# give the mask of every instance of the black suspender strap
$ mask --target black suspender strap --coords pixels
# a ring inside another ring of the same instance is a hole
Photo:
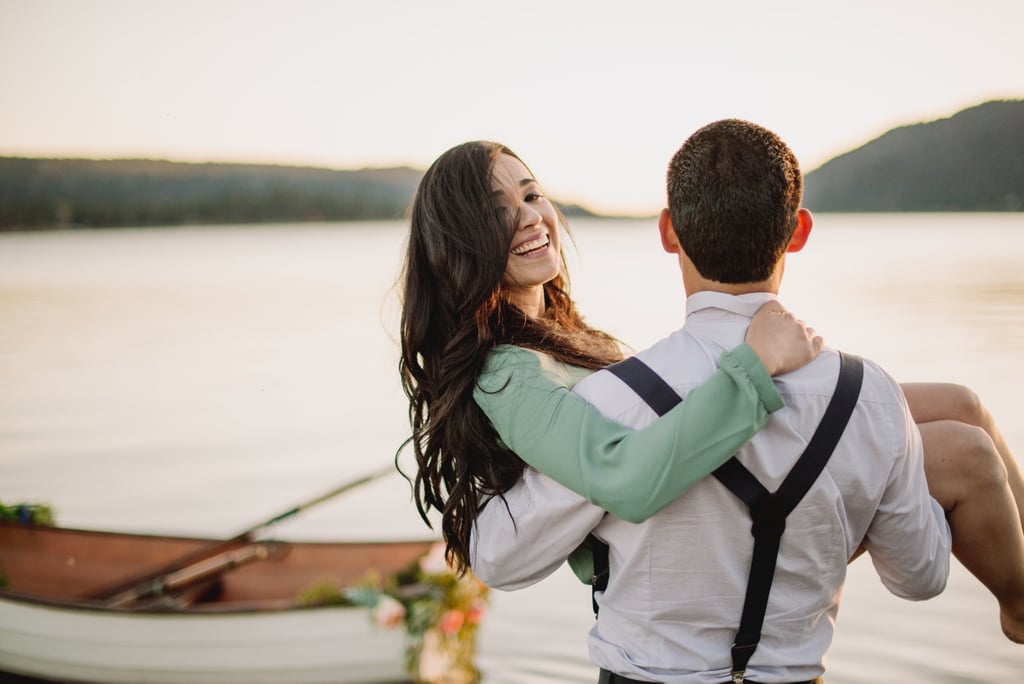
[[[633,356],[604,368],[618,377],[652,408],[658,416],[663,416],[683,400],[681,396],[659,375],[640,359]]]
[[[846,426],[858,399],[863,377],[863,364],[860,358],[841,354],[839,378],[836,390],[817,429],[801,456],[776,492],[771,493],[736,459],[732,458],[712,474],[748,506],[752,520],[751,533],[755,539],[741,621],[732,649],[732,677],[734,682],[741,682],[748,663],[759,642],[786,518],[801,500],[825,467]]]
[[[751,532],[754,538],[754,548],[740,623],[732,650],[732,677],[734,682],[741,682],[748,663],[759,642],[786,518],[795,508],[824,469],[842,434],[856,405],[863,379],[863,361],[858,357],[840,353],[840,369],[837,387],[818,427],[803,453],[776,492],[771,493],[733,456],[712,474],[748,506],[752,520]],[[663,379],[635,356],[607,368],[644,399],[660,417],[682,400]]]
[[[597,592],[603,592],[607,587],[610,575],[609,568],[609,546],[592,535],[588,535],[585,543],[591,548],[593,563],[593,575],[591,580],[592,590],[592,607],[596,618],[599,610],[597,599]]]

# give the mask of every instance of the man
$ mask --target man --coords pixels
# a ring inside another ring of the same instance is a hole
[[[863,542],[888,590],[908,599],[927,599],[942,591],[948,574],[951,539],[941,506],[928,495],[920,436],[897,383],[875,365],[865,361],[860,389],[852,391],[848,424],[831,430],[839,441],[822,456],[823,469],[785,518],[777,552],[754,556],[750,509],[726,480],[708,476],[647,521],[636,525],[616,519],[531,469],[506,496],[507,508],[498,502],[481,510],[473,552],[473,570],[487,584],[512,590],[548,575],[590,533],[610,547],[610,579],[595,599],[601,610],[590,636],[591,659],[602,669],[601,682],[809,682],[822,676],[848,562]],[[672,159],[668,176],[669,207],[658,220],[663,248],[677,255],[688,297],[685,326],[636,357],[682,397],[710,375],[721,352],[741,343],[751,315],[778,293],[787,251],[800,251],[812,230],[812,216],[800,206],[803,182],[795,156],[775,134],[748,122],[728,119],[705,126],[688,139]],[[806,367],[775,380],[786,406],[772,414],[766,427],[738,452],[736,459],[769,493],[778,490],[812,440],[834,395],[839,394],[840,353],[828,349]],[[575,390],[609,416],[634,427],[646,425],[656,417],[656,402],[618,371],[604,370],[581,381]],[[767,602],[761,616],[746,597],[748,586],[763,585]],[[755,534],[774,527],[755,512]],[[758,571],[766,557],[769,571]]]

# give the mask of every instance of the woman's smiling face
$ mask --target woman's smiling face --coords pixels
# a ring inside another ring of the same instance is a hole
[[[543,285],[560,274],[561,264],[558,215],[553,205],[542,193],[539,185],[524,164],[514,157],[502,153],[496,158],[492,171],[492,187],[498,202],[514,217],[515,233],[513,237],[502,284],[510,291],[512,302],[533,318],[544,313]]]

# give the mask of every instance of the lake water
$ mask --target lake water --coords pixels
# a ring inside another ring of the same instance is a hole
[[[23,233],[0,234],[0,501],[50,501],[65,526],[183,534],[230,535],[361,474],[386,466],[407,432],[406,407],[396,374],[398,306],[392,288],[399,270],[405,230],[400,222]],[[876,359],[900,380],[942,380],[966,383],[983,396],[1018,455],[1024,454],[1021,353],[1024,348],[1024,214],[822,215],[806,250],[789,258],[781,299],[837,347]],[[998,631],[996,601],[957,565],[944,595],[920,604],[887,595],[867,561],[852,566],[826,676],[831,684],[901,681],[962,683],[1007,681],[1024,673],[1024,647],[1011,645]],[[682,285],[673,258],[660,251],[654,221],[580,221],[574,222],[569,256],[575,296],[589,321],[639,348],[682,323]],[[591,619],[588,589],[563,571],[529,590],[493,594],[477,658],[488,683],[596,682],[585,648]],[[391,475],[279,525],[279,536],[308,539],[366,539],[432,536],[417,518],[404,480]]]

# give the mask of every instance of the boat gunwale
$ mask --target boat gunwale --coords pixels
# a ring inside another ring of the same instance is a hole
[[[109,614],[177,617],[203,615],[264,614],[331,609],[366,610],[363,606],[340,603],[307,603],[295,598],[270,597],[266,598],[252,597],[238,600],[198,602],[185,606],[146,604],[116,606],[105,600],[78,596],[62,596],[0,587],[0,601],[57,609]],[[194,544],[200,546],[211,546],[225,541],[217,538],[156,533],[147,533],[28,524],[0,519],[0,531],[6,528],[17,533],[33,534],[37,532],[70,539],[91,537],[114,540],[138,540],[143,543],[155,544],[161,542]],[[427,548],[437,540],[428,538],[384,540],[311,541],[258,538],[249,543],[270,545],[285,551],[307,549],[311,551],[366,547],[399,549],[412,546]],[[240,568],[228,568],[224,574],[231,574]]]
[[[21,592],[0,589],[0,604],[4,601],[21,604],[27,604],[58,609],[87,611],[107,614],[161,616],[176,617],[192,615],[255,614],[261,613],[272,614],[286,612],[327,609],[346,609],[365,610],[365,607],[357,605],[304,603],[279,599],[268,599],[264,601],[252,601],[196,603],[184,608],[150,606],[126,607],[109,606],[103,600],[85,599],[62,599]]]

